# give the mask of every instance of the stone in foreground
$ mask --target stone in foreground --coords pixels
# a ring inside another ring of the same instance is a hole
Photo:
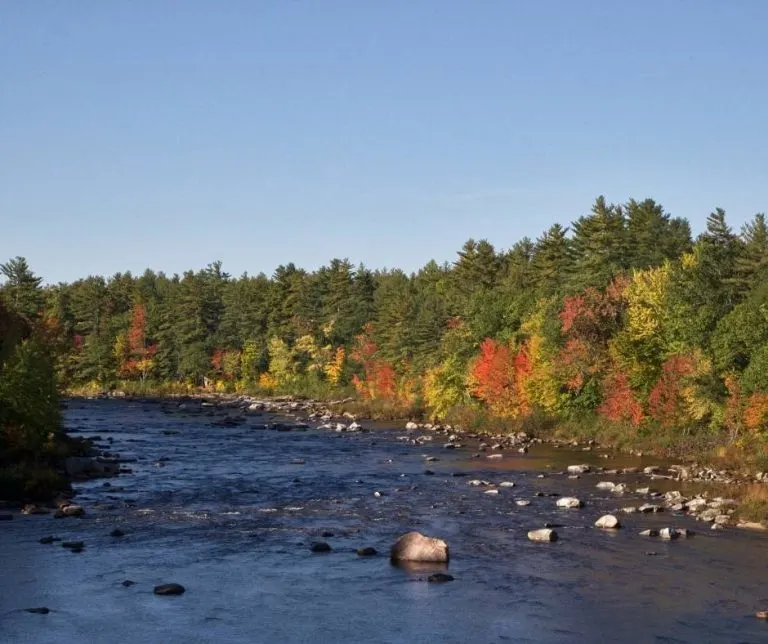
[[[613,515],[608,514],[601,517],[595,522],[595,527],[602,529],[610,530],[622,528],[618,519]]]
[[[407,561],[414,562],[447,563],[449,559],[448,543],[440,539],[426,536],[418,532],[414,531],[406,534],[399,538],[391,548],[390,556],[391,562]]]
[[[162,584],[154,587],[154,594],[159,595],[165,596],[176,595],[180,595],[184,593],[185,589],[182,585],[175,583],[170,583],[166,584]]]
[[[529,531],[527,535],[529,540],[537,542],[553,542],[558,539],[558,535],[555,530],[546,528]]]

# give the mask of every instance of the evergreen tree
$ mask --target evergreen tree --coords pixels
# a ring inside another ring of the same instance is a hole
[[[5,278],[5,282],[0,289],[0,293],[4,294],[12,310],[18,314],[28,319],[32,319],[38,316],[43,303],[43,296],[41,288],[42,278],[35,276],[24,257],[16,257],[0,265],[0,274]]]

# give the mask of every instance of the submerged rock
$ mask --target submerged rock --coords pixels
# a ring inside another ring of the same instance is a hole
[[[155,586],[153,592],[157,595],[167,596],[174,595],[180,595],[185,592],[185,588],[181,585],[177,583],[168,583]]]
[[[327,553],[332,551],[331,546],[325,542],[319,541],[317,542],[313,542],[310,546],[311,552],[316,553]]]
[[[390,555],[391,561],[395,562],[402,561],[444,563],[449,562],[449,553],[448,544],[440,539],[426,536],[416,531],[412,531],[400,537],[391,548]]]
[[[116,528],[111,531],[109,536],[117,538],[125,536],[125,533],[121,530],[118,528]]]
[[[364,547],[357,549],[356,554],[361,557],[368,557],[375,556],[378,554],[375,548],[371,547]]]
[[[444,583],[449,582],[454,580],[454,578],[451,574],[443,573],[438,572],[431,575],[426,579],[430,583]]]
[[[555,542],[558,538],[558,534],[555,530],[547,528],[543,528],[530,531],[527,534],[528,539],[532,541],[539,542]]]
[[[36,614],[48,614],[50,613],[50,609],[46,607],[36,607],[32,608],[28,608],[24,609],[25,611],[26,612]]]

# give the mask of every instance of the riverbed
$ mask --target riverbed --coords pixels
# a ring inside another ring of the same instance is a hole
[[[78,483],[76,501],[87,509],[84,518],[15,515],[13,520],[0,522],[0,641],[46,644],[181,642],[748,642],[768,642],[768,623],[754,619],[754,612],[768,607],[768,587],[765,583],[768,540],[763,534],[733,529],[713,532],[707,524],[673,513],[619,515],[623,528],[612,532],[592,527],[601,514],[647,500],[634,492],[619,496],[594,487],[599,480],[625,481],[633,489],[650,483],[639,475],[567,477],[562,471],[567,464],[590,463],[607,467],[645,466],[642,459],[534,446],[529,453],[504,452],[501,459],[474,458],[475,449],[444,449],[441,439],[414,446],[409,439],[427,432],[380,426],[366,432],[336,432],[263,413],[252,414],[238,426],[215,426],[218,410],[182,409],[175,403],[76,400],[66,410],[66,426],[77,435],[100,437],[97,442],[123,458],[124,475]],[[388,547],[410,529],[447,540],[450,548],[450,583],[427,583],[430,570],[408,570],[390,565]],[[693,529],[694,537],[667,542],[638,535],[641,530],[666,526]],[[527,531],[554,523],[561,539],[554,543],[530,543]],[[81,554],[38,541],[47,535],[86,542]],[[558,510],[553,494],[577,496],[587,504],[580,510]],[[181,597],[155,597],[154,585],[177,582],[187,589]],[[471,479],[515,483],[492,495],[468,483]],[[309,544],[322,539],[332,547],[330,554],[311,553]],[[375,547],[378,557],[357,557],[360,547]],[[24,608],[48,606],[48,615],[26,613]],[[660,480],[649,485],[663,491],[673,483]],[[285,432],[267,428],[279,419]],[[118,527],[126,536],[109,536]]]

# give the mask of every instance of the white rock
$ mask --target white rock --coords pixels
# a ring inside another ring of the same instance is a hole
[[[511,481],[503,481],[499,483],[499,487],[506,488],[510,488],[515,486],[515,483]]]
[[[556,504],[558,508],[571,509],[580,508],[583,506],[582,502],[578,499],[574,497],[563,497],[557,500]]]
[[[584,474],[590,472],[591,469],[589,465],[582,464],[580,465],[571,465],[567,467],[567,472],[570,474]]]
[[[529,540],[537,542],[555,542],[558,538],[558,534],[554,530],[546,528],[529,531],[527,535]]]
[[[447,563],[449,560],[448,544],[443,540],[426,536],[418,532],[413,531],[406,534],[399,538],[397,542],[391,547],[390,556],[392,561],[411,561],[441,563]]]
[[[597,483],[596,488],[602,490],[604,490],[613,491],[616,486],[616,484],[610,481],[602,481]]]
[[[414,422],[410,421],[406,423],[405,428],[407,430],[414,430],[418,429],[418,424]]]
[[[595,527],[602,529],[619,529],[621,525],[618,519],[613,515],[608,514],[601,517],[594,523]]]
[[[499,494],[499,490],[494,488],[495,489],[489,489],[484,491],[484,494],[494,495],[498,495]]]
[[[516,505],[522,507],[529,506],[531,502],[528,500],[523,499],[519,499],[515,501]]]

